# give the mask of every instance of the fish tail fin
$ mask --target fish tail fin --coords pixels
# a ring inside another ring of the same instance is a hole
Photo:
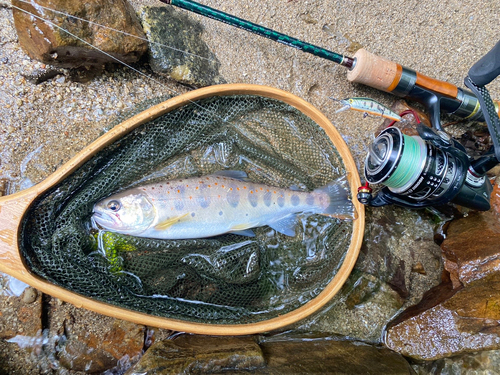
[[[343,177],[315,190],[315,192],[325,193],[329,198],[329,205],[320,213],[331,216],[341,219],[356,219],[356,214],[355,209],[349,197],[348,184],[346,178]]]

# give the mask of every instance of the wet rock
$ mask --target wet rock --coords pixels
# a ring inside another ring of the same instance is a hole
[[[494,273],[484,278],[470,282],[465,288],[454,289],[451,281],[440,285],[429,292],[420,304],[406,311],[388,328],[385,341],[388,347],[406,356],[426,360],[437,359],[468,352],[496,349],[500,349],[500,273]]]
[[[187,85],[198,87],[224,83],[224,79],[219,74],[219,62],[202,39],[203,29],[201,24],[186,14],[169,7],[143,7],[141,14],[144,29],[150,42],[150,65],[155,72]]]
[[[277,336],[266,339],[260,344],[266,359],[266,368],[257,370],[254,374],[301,374],[305,373],[326,374],[409,374],[414,373],[406,360],[400,355],[382,347],[373,346],[360,342],[341,340],[331,337],[320,336],[316,337],[308,335],[304,336],[295,335],[290,337],[283,337]]]
[[[129,63],[137,61],[147,50],[147,42],[110,29],[111,28],[144,38],[145,37],[134,10],[126,0],[111,2],[103,0],[94,0],[82,2],[63,0],[37,0],[36,5],[16,0],[12,0],[13,5],[27,11],[23,12],[13,8],[14,20],[20,43],[29,56],[42,62],[61,67],[99,66],[108,62],[117,61],[91,47],[88,43],[122,61]],[[67,33],[63,29],[85,41],[85,43]],[[80,19],[91,20],[91,24]],[[107,28],[95,26],[105,24]],[[46,23],[42,19],[51,22]]]
[[[500,272],[500,222],[494,212],[490,211],[485,213],[477,212],[472,212],[466,217],[451,222],[447,231],[447,237],[441,245],[445,259],[445,268],[450,272],[450,276],[455,285],[466,284],[486,276],[494,272]]]
[[[307,318],[296,325],[300,331],[319,332],[343,335],[368,342],[380,342],[384,328],[402,306],[404,301],[389,285],[372,275],[355,270],[350,276],[340,291],[327,306],[312,316]]]
[[[130,369],[126,374],[152,373],[171,374],[198,373],[265,374],[301,374],[305,373],[328,374],[342,373],[347,374],[413,374],[412,369],[402,356],[387,349],[356,342],[342,341],[332,337],[293,334],[293,336],[281,335],[261,339],[258,344],[255,337],[232,338],[183,335],[175,339],[158,342],[147,352],[138,364]]]
[[[500,220],[500,178],[497,177],[496,182],[493,186],[493,190],[491,196],[491,210],[495,215],[498,221],[499,218]]]
[[[382,281],[388,284],[404,298],[406,307],[416,303],[421,299],[424,292],[439,284],[441,279],[442,267],[441,252],[439,246],[434,243],[434,225],[437,218],[422,210],[409,210],[392,206],[372,209],[368,208],[366,225],[363,244],[355,268],[375,276]]]
[[[452,357],[429,362],[417,362],[411,365],[418,375],[439,374],[444,375],[467,374],[496,374],[500,366],[500,351],[484,351],[479,353],[469,354]]]
[[[261,350],[253,337],[214,337],[191,335],[183,335],[173,340],[159,341],[152,345],[138,363],[129,370],[126,374],[152,373],[171,374],[196,373],[215,373],[229,371],[233,373],[237,370],[254,370],[264,366],[264,358]]]
[[[104,316],[66,304],[59,304],[52,300],[50,305],[51,309],[49,315],[52,325],[51,330],[65,336],[65,343],[58,351],[57,356],[61,366],[74,371],[96,372],[101,373],[116,366],[119,360],[125,357],[129,358],[132,362],[137,361],[142,354],[144,343],[145,327],[140,325]]]

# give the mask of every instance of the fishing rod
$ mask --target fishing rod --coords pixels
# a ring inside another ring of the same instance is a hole
[[[375,55],[363,49],[358,50],[352,58],[300,40],[265,27],[190,0],[160,0],[161,2],[175,6],[256,34],[280,43],[331,61],[349,69],[347,76],[349,81],[363,84],[387,92],[419,102],[428,108],[431,123],[437,130],[442,130],[440,119],[441,111],[474,121],[484,121],[484,117],[480,109],[480,104],[477,98],[469,91],[455,86],[449,83],[428,77],[420,73]],[[500,112],[500,101],[496,101],[495,105],[496,111]]]
[[[450,202],[478,210],[490,209],[491,184],[485,173],[500,162],[500,102],[492,100],[485,86],[500,74],[500,42],[470,69],[464,83],[471,91],[460,88],[450,83],[435,79],[361,49],[351,57],[336,53],[198,3],[190,0],[159,0],[165,3],[214,19],[328,60],[348,68],[347,77],[349,81],[359,83],[421,103],[427,108],[432,127],[417,126],[418,136],[411,137],[404,134],[397,128],[392,126],[383,131],[370,146],[365,165],[366,184],[358,189],[358,199],[361,203],[377,207],[392,204],[413,208],[442,205]],[[472,121],[486,121],[494,146],[484,155],[475,159],[469,156],[463,146],[442,130],[440,116],[442,111]],[[383,189],[373,196],[369,183],[384,185]]]

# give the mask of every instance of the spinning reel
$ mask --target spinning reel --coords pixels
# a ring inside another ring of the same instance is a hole
[[[477,109],[469,118],[486,121],[493,143],[491,149],[484,155],[476,159],[469,156],[463,146],[442,130],[440,119],[440,109],[448,104],[446,98],[429,90],[415,85],[406,96],[424,104],[429,110],[432,128],[421,125],[417,126],[418,136],[409,136],[402,133],[398,128],[391,126],[382,131],[371,145],[365,163],[365,176],[368,183],[358,189],[358,200],[363,204],[375,207],[394,204],[410,208],[418,208],[441,205],[450,202],[476,210],[485,211],[490,209],[490,198],[492,186],[485,173],[500,162],[500,124],[498,111],[484,86],[500,75],[500,41],[496,46],[474,65],[465,79],[465,84],[473,93],[463,90],[463,95],[472,99],[468,105],[476,105]],[[385,187],[373,196],[369,184],[381,184]],[[450,108],[444,108],[451,113]]]

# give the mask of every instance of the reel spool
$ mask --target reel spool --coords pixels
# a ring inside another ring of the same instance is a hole
[[[488,210],[490,206],[489,200],[492,189],[491,182],[484,176],[478,175],[471,164],[464,148],[443,131],[436,131],[421,125],[417,128],[420,136],[409,136],[404,134],[397,127],[390,127],[381,132],[369,148],[369,152],[365,161],[365,178],[369,184],[381,184],[386,187],[373,198],[370,189],[366,186],[359,189],[358,198],[361,203],[373,206],[380,206],[388,204],[396,204],[407,207],[414,208],[439,205],[451,202],[470,208],[480,210]]]

